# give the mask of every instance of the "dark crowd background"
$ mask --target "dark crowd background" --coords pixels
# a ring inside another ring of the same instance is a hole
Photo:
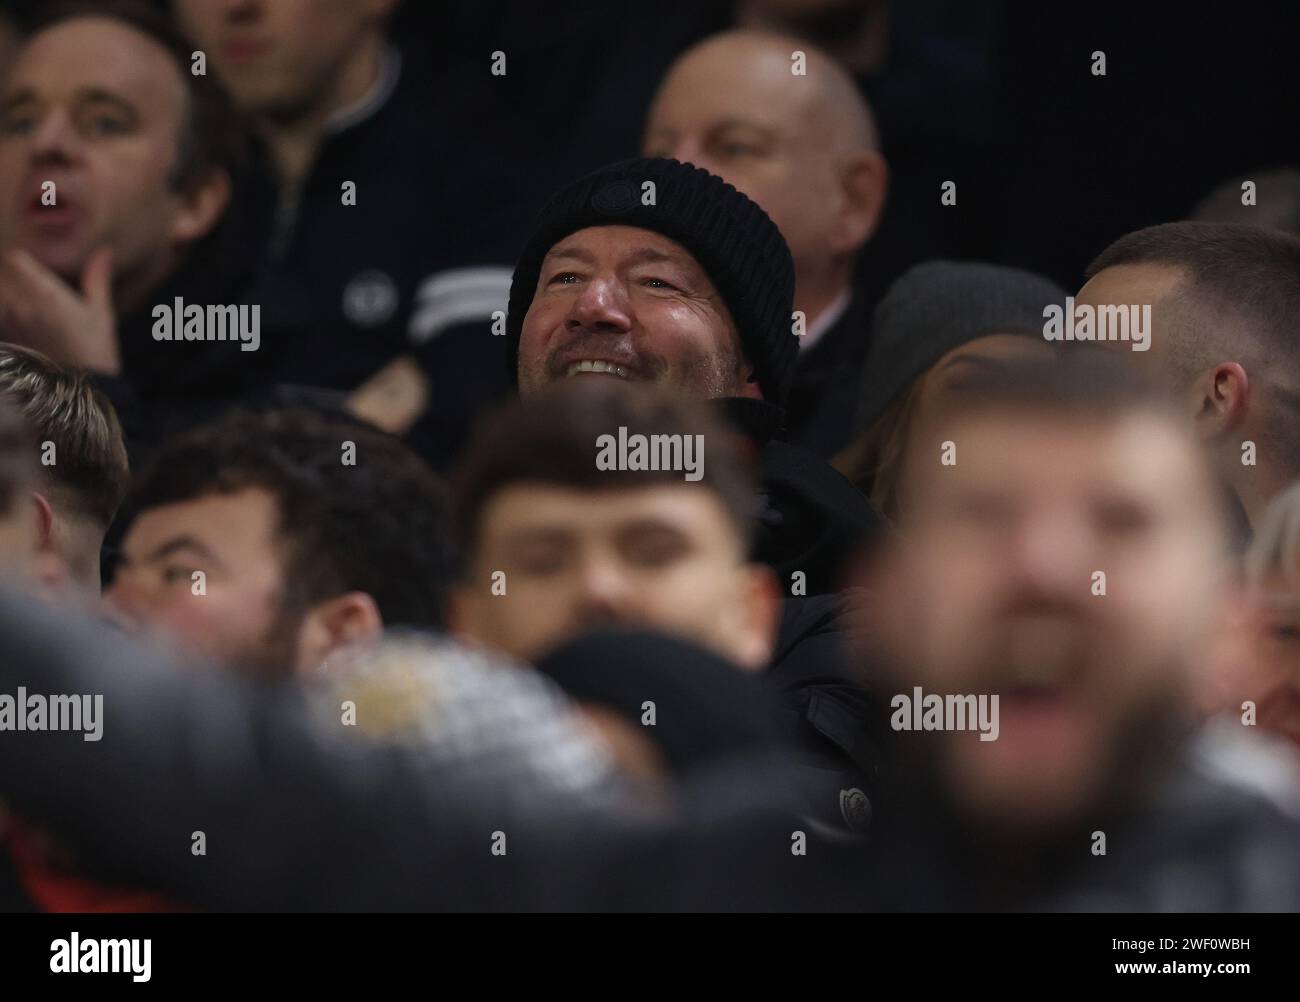
[[[1300,156],[1300,134],[1284,125],[1294,113],[1300,70],[1288,37],[1286,10],[1273,4],[1215,5],[1192,11],[1172,11],[1167,5],[1102,2],[1078,4],[910,0],[889,5],[888,64],[883,73],[857,77],[878,121],[894,184],[881,226],[862,254],[861,281],[879,292],[911,265],[928,257],[962,257],[1032,268],[1072,288],[1097,252],[1123,233],[1186,215],[1217,184],[1260,167],[1294,164]],[[432,1],[399,5],[389,34],[422,78],[419,107],[450,141],[442,155],[461,184],[482,172],[455,151],[458,136],[499,148],[510,172],[484,178],[482,210],[497,205],[526,220],[563,183],[604,164],[638,154],[649,100],[671,61],[695,41],[732,25],[731,4],[716,2],[645,4],[624,0],[583,0],[548,6],[504,0],[462,3]],[[944,208],[931,194],[947,178],[965,181],[959,206]],[[8,0],[2,5],[20,25],[40,13],[40,0]],[[1076,72],[1098,48],[1108,55],[1105,77]],[[508,53],[510,71],[498,78],[485,71],[497,49]],[[811,24],[814,43],[844,31],[844,23]]]

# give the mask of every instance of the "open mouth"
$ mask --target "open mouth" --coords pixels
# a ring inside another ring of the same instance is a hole
[[[33,188],[21,202],[21,215],[26,224],[40,230],[62,230],[76,224],[82,216],[82,211],[75,199],[70,197],[62,189],[55,189],[53,204],[48,204],[45,192],[40,188]]]
[[[580,374],[591,373],[613,375],[622,379],[627,379],[631,378],[631,373],[626,367],[602,360],[579,360],[571,363],[565,371],[566,377],[572,377]]]

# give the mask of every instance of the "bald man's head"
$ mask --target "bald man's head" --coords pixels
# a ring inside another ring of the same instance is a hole
[[[646,154],[675,157],[717,173],[758,202],[775,221],[790,245],[797,269],[796,305],[811,318],[848,284],[854,256],[875,229],[887,187],[887,172],[871,111],[850,76],[830,58],[801,39],[756,30],[732,30],[706,38],[680,56],[663,79],[648,116],[644,147]]]

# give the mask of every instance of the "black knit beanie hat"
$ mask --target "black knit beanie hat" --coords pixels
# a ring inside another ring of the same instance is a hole
[[[517,378],[517,355],[522,322],[534,296],[543,258],[556,243],[573,232],[592,226],[623,225],[655,231],[681,244],[695,257],[719,292],[737,326],[740,342],[766,400],[780,406],[789,388],[798,347],[792,327],[794,268],[789,249],[778,228],[757,204],[722,179],[700,168],[667,158],[640,158],[617,163],[597,170],[562,189],[546,204],[516,265],[510,293],[507,324],[512,379]]]
[[[854,425],[858,432],[870,425],[901,392],[949,351],[978,338],[996,333],[1043,337],[1046,305],[1064,306],[1066,291],[1044,276],[1016,268],[980,263],[937,260],[917,264],[892,284],[874,311],[871,343],[864,366],[864,381]]]

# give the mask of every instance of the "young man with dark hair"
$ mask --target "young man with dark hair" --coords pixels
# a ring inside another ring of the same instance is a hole
[[[128,521],[108,599],[124,624],[156,630],[184,647],[266,678],[315,671],[340,647],[373,639],[388,624],[441,628],[452,568],[444,499],[439,482],[418,457],[397,440],[351,419],[301,410],[257,414],[237,412],[166,444],[132,489],[123,512]]]
[[[97,597],[100,589],[100,553],[106,533],[124,496],[129,472],[126,449],[121,428],[111,403],[83,373],[63,368],[37,352],[0,343],[0,397],[11,402],[25,419],[40,455],[39,478],[31,497],[35,505],[40,584],[54,594],[67,594],[70,590]]]
[[[466,558],[452,605],[453,627],[522,660],[543,665],[558,647],[601,627],[648,628],[684,639],[745,670],[759,671],[766,687],[781,694],[790,736],[800,743],[812,813],[830,825],[863,830],[869,819],[863,807],[874,782],[877,744],[870,733],[872,702],[853,677],[837,622],[839,603],[827,596],[782,601],[775,574],[749,555],[758,512],[753,466],[744,439],[703,402],[684,399],[662,388],[597,381],[548,389],[509,404],[480,425],[453,480],[453,511]],[[624,663],[635,664],[639,655],[629,651]]]
[[[456,590],[455,619],[458,628],[527,662],[585,630],[605,625],[648,625],[697,641],[745,668],[760,669],[770,659],[781,599],[772,571],[747,557],[754,516],[753,475],[740,456],[738,436],[697,405],[639,387],[582,386],[511,403],[485,421],[466,451],[466,460],[453,481],[456,524],[467,555],[463,584]],[[679,464],[646,454],[645,463],[619,468],[619,441],[650,451],[663,442]]]
[[[1272,497],[1300,473],[1300,238],[1238,224],[1177,221],[1126,234],[1101,253],[1087,270],[1088,280],[1077,296],[1077,306],[1097,309],[1097,340],[1128,353],[1131,342],[1106,337],[1106,307],[1150,309],[1150,348],[1133,356],[1146,361],[1181,394],[1198,436],[1212,454],[1221,477],[1234,490],[1252,523],[1258,519]]]

